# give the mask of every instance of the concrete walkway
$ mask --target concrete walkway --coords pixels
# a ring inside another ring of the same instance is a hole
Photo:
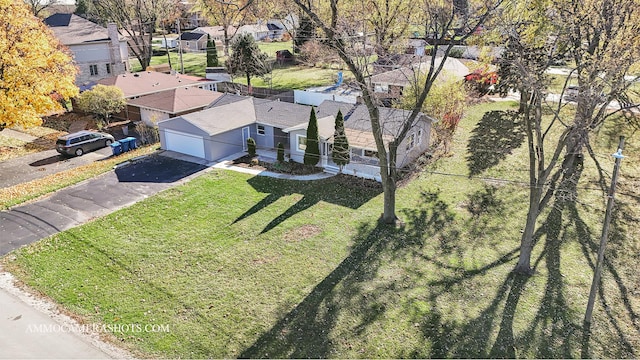
[[[336,175],[323,172],[306,175],[296,175],[272,172],[264,170],[235,166],[233,164],[233,160],[238,159],[247,153],[240,153],[234,154],[215,162],[207,162],[200,158],[195,157],[170,151],[163,151],[161,155],[180,160],[191,162],[212,168],[227,170],[250,174],[260,176],[265,176],[274,178],[291,180],[308,181],[325,179]]]

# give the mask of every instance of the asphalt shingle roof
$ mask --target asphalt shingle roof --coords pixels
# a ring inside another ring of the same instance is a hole
[[[109,37],[107,29],[90,21],[73,14],[64,14],[58,13],[45,18],[44,23],[49,26],[61,43],[65,45],[79,44],[88,42],[101,41],[108,41]],[[120,37],[121,41],[124,38]]]
[[[99,80],[97,84],[116,86],[123,91],[125,98],[131,98],[137,96],[147,95],[181,87],[196,86],[204,82],[190,78],[151,71],[143,71],[141,72],[124,74]]]
[[[174,89],[168,90],[130,100],[128,104],[154,109],[173,114],[204,107],[210,104],[223,95],[222,93],[202,89],[195,87],[182,87]]]
[[[297,104],[280,101],[265,101],[263,102],[256,102],[255,107],[257,122],[282,128],[285,128],[308,122],[310,116],[311,106]]]
[[[211,136],[219,134],[251,124],[255,123],[255,113],[253,107],[253,98],[246,98],[246,99],[228,104],[211,108],[197,112],[183,115],[179,117],[163,121],[165,127],[171,128],[171,122],[185,121],[197,127]]]
[[[202,37],[206,37],[206,34],[195,32],[185,32],[181,34],[180,39],[181,40],[189,41],[192,40],[200,40]]]

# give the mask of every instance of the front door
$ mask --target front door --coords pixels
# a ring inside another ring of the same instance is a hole
[[[250,136],[250,127],[243,127],[242,129],[243,151],[247,151],[248,150],[247,145],[247,141]]]

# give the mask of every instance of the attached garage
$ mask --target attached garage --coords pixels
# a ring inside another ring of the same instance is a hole
[[[256,118],[252,98],[247,99],[176,117],[158,122],[161,145],[162,149],[172,151],[204,159],[208,161],[215,161],[233,154],[243,152],[243,148],[249,133],[248,126],[254,126]]]
[[[168,129],[165,129],[165,140],[167,149],[177,152],[201,158],[205,158],[204,137],[186,133],[185,133]]]

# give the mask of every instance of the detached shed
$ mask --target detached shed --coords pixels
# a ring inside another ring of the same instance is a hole
[[[246,141],[250,136],[250,125],[255,123],[256,119],[252,97],[248,99],[207,109],[202,111],[181,116],[158,122],[161,145],[162,149],[185,154],[211,161],[217,160],[236,153],[246,151]]]

